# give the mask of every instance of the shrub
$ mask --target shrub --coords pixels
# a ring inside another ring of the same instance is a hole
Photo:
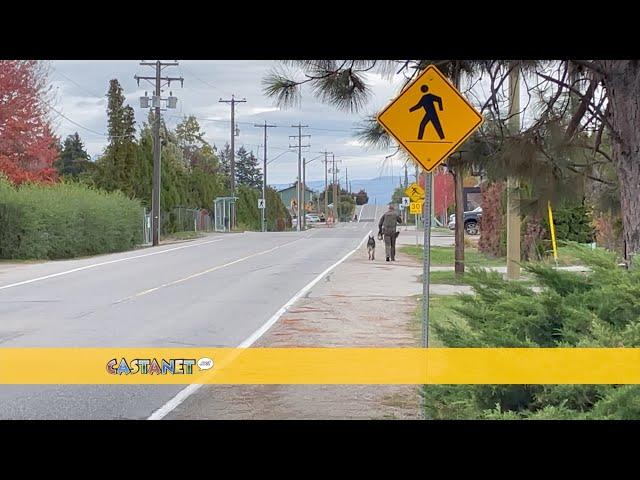
[[[58,259],[120,251],[130,249],[142,241],[142,205],[137,201],[129,199],[119,192],[108,193],[76,183],[63,183],[48,185],[24,184],[18,187],[12,186],[4,177],[0,180],[0,258],[17,259]]]
[[[553,208],[553,214],[556,236],[559,241],[568,241],[580,243],[592,243],[595,239],[595,231],[590,212],[585,204],[571,204],[565,203]],[[544,228],[549,232],[548,218],[546,215],[542,223]]]
[[[243,229],[261,231],[261,213],[258,207],[258,199],[262,197],[262,192],[245,185],[239,185],[237,193],[238,198],[236,208],[238,226]],[[270,231],[282,230],[284,226],[291,224],[290,216],[280,197],[275,190],[271,188],[267,188],[266,195],[266,201],[267,229]]]
[[[640,268],[624,269],[618,267],[616,255],[606,251],[595,250],[573,243],[566,248],[592,269],[588,275],[554,269],[547,265],[529,264],[523,268],[535,278],[541,287],[539,294],[515,282],[505,281],[499,273],[472,269],[465,277],[474,289],[475,295],[462,295],[453,309],[465,322],[447,320],[446,315],[433,323],[434,333],[446,347],[511,347],[515,348],[562,347],[640,347]],[[442,385],[426,387],[427,415],[431,418],[496,418],[564,419],[593,418],[640,419],[639,386],[593,385]]]

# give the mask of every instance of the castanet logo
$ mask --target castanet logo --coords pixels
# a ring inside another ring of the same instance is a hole
[[[108,361],[106,365],[106,369],[109,374],[116,375],[192,375],[194,372],[194,365],[197,365],[200,370],[207,370],[213,368],[213,360],[205,357],[198,360],[194,358],[165,359],[149,358],[135,358],[128,361],[125,357],[121,357],[121,359],[113,358]]]

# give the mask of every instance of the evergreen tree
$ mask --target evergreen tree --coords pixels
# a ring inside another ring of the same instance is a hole
[[[228,142],[223,149],[218,154],[219,157],[220,171],[224,177],[224,186],[229,190],[230,186],[231,166],[230,168],[231,150]]]
[[[182,150],[183,159],[187,168],[200,168],[209,173],[215,173],[219,167],[218,160],[215,154],[214,148],[204,139],[204,134],[197,120],[193,115],[185,118],[176,126],[176,133],[178,144]]]
[[[258,159],[254,156],[253,152],[247,152],[245,148],[241,147],[237,153],[237,158],[235,163],[236,183],[239,185],[246,185],[255,188],[262,188],[262,174],[258,166]]]
[[[67,137],[63,144],[59,158],[53,163],[59,175],[67,177],[76,178],[82,173],[88,170],[91,165],[90,158],[77,131],[76,133]]]
[[[98,169],[96,180],[97,185],[108,190],[119,189],[128,195],[133,197],[135,186],[132,181],[137,164],[138,156],[138,149],[135,137],[135,115],[132,107],[124,104],[125,100],[122,88],[117,79],[112,79],[110,83],[107,108],[108,120],[108,134],[109,142],[104,154],[97,163]]]

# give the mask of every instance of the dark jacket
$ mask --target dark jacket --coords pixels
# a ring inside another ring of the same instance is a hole
[[[381,216],[379,223],[379,234],[391,235],[396,233],[396,229],[397,225],[402,223],[402,218],[394,211],[388,211]]]

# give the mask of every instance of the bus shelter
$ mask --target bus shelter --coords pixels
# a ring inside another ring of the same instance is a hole
[[[214,228],[216,232],[229,232],[231,229],[232,212],[234,211],[237,197],[219,197],[214,200],[213,210],[214,212]]]

